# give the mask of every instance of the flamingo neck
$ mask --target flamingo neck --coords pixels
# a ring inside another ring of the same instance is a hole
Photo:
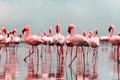
[[[112,31],[110,35],[111,38],[114,34],[114,29],[112,29]]]
[[[31,35],[30,32],[30,30],[29,30],[27,31],[26,32],[25,38],[26,37],[27,37]]]
[[[16,33],[15,32],[13,36],[16,37]]]
[[[2,29],[1,33],[4,37],[6,35],[4,31]]]
[[[73,28],[70,32],[71,35],[75,35],[75,32]]]
[[[74,31],[72,32],[71,33],[72,36],[76,34],[75,33]]]
[[[94,33],[94,37],[98,36],[97,35],[95,31]]]
[[[48,35],[51,37],[52,37],[52,32]]]
[[[62,33],[61,27],[58,28],[58,33]]]

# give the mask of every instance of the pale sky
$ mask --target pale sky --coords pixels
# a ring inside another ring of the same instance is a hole
[[[59,23],[61,26],[63,30],[63,35],[67,35],[67,26],[70,24],[74,24],[76,27],[76,33],[82,34],[83,31],[87,31],[87,32],[92,30],[95,28],[97,28],[99,32],[99,35],[107,35],[109,34],[107,28],[108,30],[109,25],[114,24],[116,29],[115,31],[116,35],[119,31],[120,33],[120,21],[120,0],[1,0],[0,3],[0,27],[5,26],[6,26],[8,31],[13,29],[16,28],[20,33],[25,26],[30,25],[31,25],[31,33],[34,34],[38,34],[42,33],[46,30],[51,26],[53,29],[55,35],[55,27],[56,23]]]

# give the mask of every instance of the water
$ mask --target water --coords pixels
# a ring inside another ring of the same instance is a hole
[[[73,62],[71,67],[68,66],[71,60],[71,57],[70,52],[71,54],[70,47],[68,51],[67,58],[63,60],[65,60],[65,64],[61,58],[59,60],[59,56],[57,53],[57,48],[52,46],[51,47],[52,50],[51,54],[48,50],[48,45],[46,51],[46,46],[43,46],[43,49],[41,44],[39,47],[38,45],[39,53],[40,54],[37,54],[37,50],[38,49],[34,48],[34,54],[27,58],[26,61],[26,63],[23,59],[29,54],[29,49],[32,47],[24,43],[20,43],[17,50],[17,46],[15,47],[12,46],[8,47],[2,47],[0,51],[0,80],[119,80],[119,67],[118,59],[116,56],[117,54],[115,53],[118,53],[117,48],[112,48],[110,44],[105,44],[100,46],[98,50],[98,54],[95,54],[94,59],[93,56],[93,52],[92,48],[87,49],[87,47],[84,47],[84,50],[85,58],[81,56],[83,56],[83,52],[80,50],[82,50],[79,46],[77,57],[74,62]],[[76,47],[74,47],[73,50],[72,55],[72,59],[75,55],[75,51]],[[65,49],[64,50],[66,55],[66,46],[64,46]],[[87,57],[87,50],[88,52],[88,60]],[[30,50],[30,54],[32,51],[33,50]],[[41,51],[42,53],[42,59],[41,56]],[[38,57],[39,55],[39,59]],[[85,63],[84,61],[85,59]]]

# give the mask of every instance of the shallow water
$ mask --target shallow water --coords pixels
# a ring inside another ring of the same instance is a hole
[[[37,54],[37,50],[36,48],[32,49],[34,50],[32,55],[26,59],[26,63],[23,59],[30,54],[28,53],[32,53],[31,46],[28,45],[24,43],[20,43],[17,50],[17,46],[15,47],[12,46],[8,47],[2,47],[0,51],[0,80],[119,80],[119,74],[120,74],[118,58],[116,53],[119,53],[117,49],[118,48],[112,48],[110,44],[106,44],[102,45],[98,48],[98,53],[95,54],[93,58],[93,53],[94,53],[92,48],[84,47],[84,55],[81,47],[78,48],[78,50],[77,57],[74,62],[73,62],[71,67],[68,66],[71,60],[71,54],[70,56],[71,50],[69,47],[67,57],[66,59],[66,55],[64,59],[60,57],[60,60],[56,47],[51,46],[51,54],[48,50],[48,46],[44,46],[40,45],[38,48],[39,52],[39,54]],[[75,55],[76,51],[76,47],[74,47],[72,53],[72,59]],[[64,53],[66,54],[66,46],[64,46]],[[87,51],[88,53],[88,59],[87,56]],[[41,54],[42,52],[42,56],[41,58]],[[86,55],[85,56],[85,57],[82,56]]]

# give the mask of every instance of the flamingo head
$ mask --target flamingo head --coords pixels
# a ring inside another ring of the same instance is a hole
[[[85,30],[83,33],[83,36],[86,36],[87,32]]]
[[[16,33],[17,31],[15,28],[12,32],[12,34]]]
[[[47,31],[44,31],[44,36],[47,36]]]
[[[6,34],[6,27],[2,27],[1,32],[3,34]],[[4,32],[5,33],[3,33],[3,32]]]
[[[22,34],[24,34],[25,31],[29,31],[30,29],[30,25],[29,25],[22,30]]]
[[[96,34],[98,34],[98,30],[96,29],[94,29],[94,34],[98,35]]]
[[[72,24],[71,23],[68,27],[68,33],[71,33],[72,30],[74,30],[75,26]]]
[[[88,38],[91,38],[93,33],[91,30],[88,34]]]
[[[57,22],[55,29],[56,27],[56,31],[57,33],[61,32],[61,28],[59,24]]]
[[[114,30],[114,25],[110,25],[108,30],[110,34],[111,30]]]
[[[120,36],[120,32],[119,31],[118,36]]]
[[[22,38],[22,34],[18,34],[18,37],[21,38]]]
[[[49,33],[52,33],[52,27],[49,28]]]

